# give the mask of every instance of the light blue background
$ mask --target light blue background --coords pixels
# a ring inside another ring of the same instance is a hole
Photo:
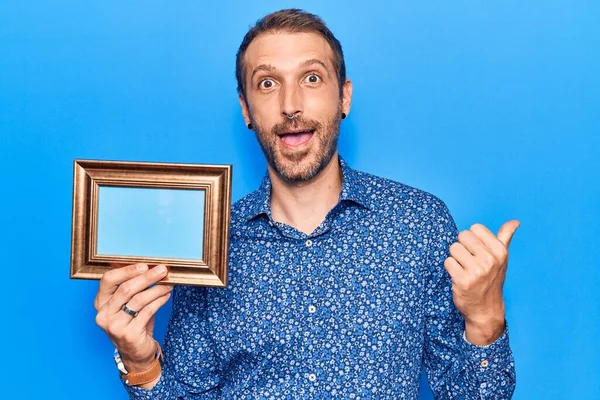
[[[343,44],[350,78],[355,86],[353,108],[341,132],[341,153],[353,167],[386,177],[432,192],[447,203],[461,231],[480,221],[496,231],[504,221],[517,217],[522,223],[513,240],[505,292],[518,380],[515,399],[600,399],[600,241],[598,231],[600,220],[600,3],[593,1],[374,1],[323,2],[319,1],[126,1],[2,1],[0,5],[0,154],[3,275],[1,333],[3,398],[125,399],[112,359],[112,345],[95,324],[93,304],[98,282],[68,279],[73,158],[234,164],[233,200],[256,188],[266,168],[259,147],[241,118],[235,90],[234,55],[249,24],[266,13],[286,6],[299,6],[322,16]],[[160,311],[156,337],[163,339],[170,305]]]
[[[153,257],[164,258],[182,258],[202,260],[202,253],[204,226],[204,190],[191,190],[100,186],[98,198],[98,221],[97,254]]]

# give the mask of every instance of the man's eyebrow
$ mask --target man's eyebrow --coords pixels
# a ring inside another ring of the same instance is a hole
[[[272,72],[276,71],[276,68],[269,64],[262,64],[260,65],[259,65],[253,70],[251,75],[250,80],[252,80],[255,74],[259,71],[263,71]]]
[[[301,62],[299,66],[301,67],[305,67],[313,65],[319,65],[323,67],[327,72],[329,72],[327,67],[325,63],[318,59],[312,59],[308,60]]]
[[[300,63],[299,66],[300,68],[307,67],[313,65],[318,65],[324,68],[329,76],[329,70],[324,62],[318,59],[310,59]],[[269,64],[261,64],[254,68],[251,75],[250,80],[251,82],[253,78],[259,71],[273,72],[277,71],[275,67]]]

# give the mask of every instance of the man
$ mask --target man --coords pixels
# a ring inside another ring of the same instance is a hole
[[[423,364],[436,398],[510,399],[515,385],[514,363],[508,340],[502,289],[507,263],[509,242],[519,223],[513,220],[503,225],[497,237],[480,223],[458,234],[453,220],[443,202],[427,192],[351,169],[338,155],[337,144],[340,124],[350,111],[353,84],[347,78],[341,45],[318,17],[292,8],[265,16],[247,33],[238,51],[237,72],[239,99],[248,128],[254,131],[268,162],[268,172],[259,189],[237,202],[232,209],[229,284],[226,289],[161,285],[149,286],[167,276],[166,266],[133,265],[105,273],[96,299],[97,321],[117,346],[119,366],[129,395],[132,399],[261,398],[416,398]],[[173,310],[164,344],[164,365],[159,364],[160,348],[153,338],[154,315],[174,290]]]

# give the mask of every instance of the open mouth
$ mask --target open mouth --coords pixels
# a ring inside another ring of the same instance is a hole
[[[279,134],[279,136],[283,143],[287,146],[296,147],[308,142],[312,137],[315,131],[314,129],[306,129],[302,130],[297,130],[286,132]]]

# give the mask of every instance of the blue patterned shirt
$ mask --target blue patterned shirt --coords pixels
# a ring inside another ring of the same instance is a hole
[[[515,387],[514,363],[507,330],[490,346],[475,346],[464,339],[464,320],[453,303],[450,278],[443,266],[451,244],[457,240],[457,228],[445,204],[435,196],[412,187],[351,169],[340,159],[343,180],[339,201],[310,236],[272,219],[270,208],[271,185],[267,174],[259,189],[233,204],[231,223],[229,281],[227,288],[176,286],[173,291],[173,308],[164,343],[165,364],[158,384],[150,390],[124,385],[132,399],[406,399],[418,398],[421,370],[425,367],[432,390],[438,399],[509,399]]]

